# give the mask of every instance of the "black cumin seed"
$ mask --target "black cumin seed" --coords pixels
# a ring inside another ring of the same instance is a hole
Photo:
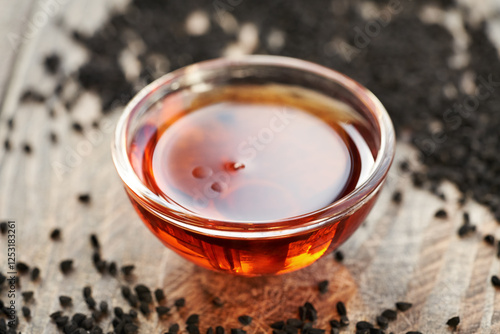
[[[284,332],[287,334],[298,334],[298,329],[299,328],[288,325],[285,325],[283,329],[283,333]],[[312,327],[311,323],[307,323],[302,329],[303,332],[305,332],[307,328],[312,328]],[[306,327],[309,326],[310,324],[310,327]]]
[[[337,320],[333,319],[329,321],[330,326],[333,328],[340,328],[341,326],[340,322]]]
[[[58,141],[57,135],[53,132],[50,132],[49,135],[50,141],[54,144],[56,144]]]
[[[214,334],[214,331],[212,327],[209,327],[206,332],[206,334]]]
[[[283,321],[277,321],[279,322],[275,322],[270,325],[271,328],[279,330],[282,330],[285,325],[285,322]]]
[[[344,255],[342,251],[339,250],[334,253],[335,260],[338,262],[343,262],[344,258]]]
[[[0,233],[2,234],[6,234],[7,232],[8,227],[8,223],[4,221],[3,221],[1,222],[0,223]]]
[[[150,311],[148,303],[142,302],[141,303],[139,309],[143,315],[147,315],[151,312]]]
[[[32,151],[31,145],[27,143],[23,144],[23,150],[26,154],[30,154]]]
[[[372,324],[366,321],[360,321],[356,323],[356,329],[359,330],[364,330],[369,329],[375,327]]]
[[[342,301],[339,301],[336,305],[336,307],[337,311],[340,316],[348,314],[347,313],[347,311],[345,305]]]
[[[344,327],[349,326],[350,322],[347,316],[348,315],[342,315],[340,319],[340,323],[342,327]]]
[[[169,327],[169,333],[172,334],[177,334],[179,332],[180,326],[176,323],[175,323]]]
[[[81,325],[82,329],[84,329],[83,333],[87,334],[87,331],[91,329],[94,325],[94,319],[90,317],[88,317],[83,321]]]
[[[40,93],[36,91],[31,89],[28,89],[24,91],[24,92],[21,96],[20,101],[23,103],[33,102],[34,103],[41,103],[45,102],[46,98],[45,96],[44,96]]]
[[[84,299],[85,298],[91,297],[92,293],[91,287],[89,286],[85,286],[87,287],[84,287],[82,291]]]
[[[126,276],[127,276],[131,275],[134,269],[135,269],[135,265],[124,265],[126,266],[122,266],[121,269],[122,273]]]
[[[44,65],[46,70],[49,74],[56,74],[58,71],[60,67],[61,60],[58,54],[53,53],[53,54],[47,56],[44,61]]]
[[[447,212],[443,209],[441,209],[437,211],[434,216],[437,218],[444,219],[448,217]]]
[[[129,314],[132,319],[136,319],[138,316],[138,315],[137,311],[136,311],[132,309],[129,312]]]
[[[215,297],[212,301],[212,304],[218,307],[223,307],[224,305],[224,301],[222,301],[219,297]]]
[[[215,330],[215,333],[218,334],[224,334],[225,332],[224,328],[221,326],[217,326]]]
[[[465,224],[469,224],[470,222],[470,216],[468,212],[464,212],[463,215],[463,222],[464,226]]]
[[[103,313],[107,313],[108,311],[108,303],[105,301],[101,301],[99,305],[99,310]]]
[[[94,298],[92,297],[89,297],[85,298],[85,301],[87,305],[89,308],[90,309],[94,310],[97,304]]]
[[[238,317],[238,321],[244,326],[250,325],[252,321],[252,317],[251,317],[247,315],[242,315]]]
[[[6,151],[10,151],[11,149],[11,144],[9,140],[10,139],[5,139],[4,144],[4,148]]]
[[[455,328],[459,325],[460,321],[460,318],[457,316],[451,318],[445,323],[450,327]]]
[[[395,305],[398,310],[404,312],[408,310],[412,307],[412,305],[411,303],[403,302],[397,302]]]
[[[89,203],[91,199],[90,194],[82,194],[78,195],[78,201],[82,203],[87,204]]]
[[[376,319],[376,321],[380,328],[385,329],[387,329],[389,320],[383,316],[377,316]]]
[[[325,280],[318,283],[318,289],[321,294],[325,294],[328,290],[329,282],[326,280]]]
[[[179,308],[180,307],[184,307],[185,305],[185,299],[183,298],[178,298],[180,299],[176,299],[174,303],[175,306]]]
[[[340,329],[338,328],[331,328],[330,333],[331,334],[340,334]]]
[[[65,260],[60,263],[60,269],[62,273],[66,275],[66,274],[70,273],[73,269],[73,260],[68,259],[70,260]]]
[[[139,328],[138,326],[132,323],[128,323],[126,324],[125,325],[123,331],[126,334],[132,334],[137,332]]]
[[[421,332],[417,331],[410,331],[406,332],[406,334],[423,334]]]
[[[108,273],[113,276],[117,276],[116,275],[118,271],[117,267],[116,262],[111,262],[108,266]]]
[[[395,310],[387,309],[388,310],[384,310],[381,315],[387,319],[387,320],[392,321],[396,320],[397,316],[397,312]]]
[[[61,311],[58,311],[54,312],[49,315],[51,319],[55,320],[55,319],[60,317],[62,316],[62,312]]]
[[[497,276],[495,275],[491,277],[491,282],[494,287],[500,288],[500,278]]]
[[[82,322],[86,319],[86,315],[81,313],[75,313],[72,317],[71,321],[75,323],[76,325],[80,326]]]
[[[16,269],[18,270],[20,274],[24,274],[28,272],[30,268],[29,267],[28,265],[23,262],[18,262],[16,265]]]
[[[495,241],[495,239],[493,235],[489,234],[485,236],[484,235],[484,240],[487,244],[492,245],[494,245]]]
[[[54,317],[54,321],[58,327],[62,327],[68,323],[69,319],[69,317],[65,316],[60,316],[55,318]]]
[[[9,130],[13,130],[14,126],[14,120],[13,118],[9,118],[7,121],[7,125]]]
[[[22,292],[22,295],[24,302],[28,302],[31,301],[34,295],[34,292],[32,291],[24,291],[26,292]]]
[[[401,191],[397,190],[399,191],[395,191],[392,196],[392,200],[394,203],[399,204],[402,202],[402,195]]]
[[[308,329],[303,331],[304,334],[324,334],[325,332],[325,330],[317,328],[310,328]]]
[[[199,323],[199,315],[197,314],[193,314],[189,316],[186,321],[186,324],[191,325],[198,325]]]
[[[72,298],[68,296],[60,296],[59,299],[60,305],[64,307],[67,306],[71,305],[72,301]]]
[[[160,303],[164,301],[165,300],[165,296],[163,290],[158,288],[159,289],[156,289],[154,293],[155,295],[155,297],[158,303]]]
[[[50,238],[53,240],[59,240],[61,236],[61,232],[59,228],[55,228],[55,230],[54,228],[50,234]]]
[[[153,301],[151,292],[149,288],[142,284],[140,284],[135,286],[135,290],[138,298],[141,302],[150,303]]]
[[[76,132],[81,133],[83,132],[83,128],[81,124],[77,122],[73,122],[71,126],[72,126],[72,129]]]
[[[40,274],[40,269],[38,267],[34,267],[31,272],[31,279],[32,281],[36,281],[39,278]]]
[[[123,318],[124,312],[122,308],[120,307],[115,307],[113,311],[114,311],[115,316],[120,319]]]
[[[300,306],[299,309],[299,316],[300,320],[305,321],[306,319],[307,314],[307,310],[304,306]]]
[[[467,235],[476,231],[476,227],[475,225],[471,225],[467,224],[468,225],[463,225],[458,229],[457,233],[459,237],[464,237]]]
[[[312,322],[316,321],[318,317],[317,314],[317,312],[312,303],[308,302],[307,301],[304,305],[304,306],[306,310],[306,319],[310,320]]]
[[[168,313],[170,310],[171,309],[165,306],[158,306],[157,308],[156,306],[156,311],[159,317],[160,317],[164,315],[168,314]]]
[[[297,328],[301,328],[302,327],[304,323],[300,319],[296,319],[292,318],[291,319],[287,319],[286,324],[286,325]]]
[[[96,235],[95,234],[91,234],[90,237],[90,241],[93,248],[97,250],[100,248],[100,244],[98,239]]]
[[[246,334],[247,332],[241,329],[236,328],[232,328],[234,329],[231,329],[231,334]]]

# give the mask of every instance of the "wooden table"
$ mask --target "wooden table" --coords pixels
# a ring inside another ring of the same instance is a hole
[[[124,5],[125,1],[80,0],[62,1],[39,27],[28,36],[26,28],[41,10],[36,0],[3,0],[0,12],[0,48],[2,55],[0,65],[0,94],[2,101],[0,116],[0,139],[10,136],[13,148],[10,153],[0,150],[0,218],[16,220],[17,259],[41,267],[41,280],[34,283],[25,277],[21,278],[22,286],[15,297],[18,311],[23,304],[19,292],[31,290],[35,292],[35,301],[28,303],[32,313],[30,322],[21,317],[19,330],[25,333],[56,333],[56,328],[47,315],[60,309],[58,295],[73,296],[72,312],[89,313],[80,289],[89,284],[97,301],[105,300],[111,305],[126,305],[119,288],[127,281],[98,274],[91,263],[92,250],[87,236],[92,233],[99,233],[103,257],[120,265],[136,264],[133,284],[141,282],[153,288],[164,288],[170,306],[176,298],[185,297],[188,306],[160,322],[154,313],[146,321],[140,314],[140,333],[163,333],[171,323],[179,322],[182,328],[189,313],[200,313],[202,333],[209,326],[223,325],[226,329],[241,327],[236,318],[245,313],[255,318],[245,329],[249,333],[270,332],[269,324],[275,321],[297,316],[297,307],[308,301],[313,302],[319,313],[318,328],[329,328],[328,319],[337,318],[335,307],[336,301],[345,301],[351,321],[367,320],[373,322],[383,309],[394,308],[395,301],[407,301],[414,304],[410,311],[400,313],[389,329],[397,334],[417,329],[425,333],[448,333],[446,322],[452,316],[461,315],[460,333],[500,333],[500,293],[490,285],[490,277],[499,272],[499,262],[495,257],[495,249],[479,241],[482,234],[493,233],[500,237],[497,224],[487,210],[472,201],[460,208],[456,202],[460,195],[452,184],[443,184],[442,189],[447,199],[446,203],[424,190],[414,189],[408,175],[397,170],[398,161],[410,159],[413,168],[419,169],[414,150],[402,140],[398,145],[397,160],[378,203],[366,222],[342,248],[347,259],[340,265],[329,255],[305,270],[277,277],[245,278],[222,275],[196,267],[165,248],[142,224],[130,205],[111,161],[110,141],[119,110],[102,120],[94,142],[87,139],[91,122],[99,117],[99,101],[95,95],[84,93],[70,114],[58,100],[50,100],[43,104],[19,104],[19,96],[26,87],[35,87],[46,94],[52,91],[56,81],[45,74],[41,65],[44,56],[54,50],[64,53],[64,71],[70,73],[87,58],[86,52],[68,38],[71,26],[90,33],[103,22],[110,11]],[[456,232],[461,224],[464,209],[469,212],[480,233],[460,240]],[[65,259],[74,259],[75,271],[66,277],[59,271],[59,262]],[[7,272],[6,239],[4,235],[0,239],[0,271]],[[49,232],[56,227],[62,228],[62,241],[54,242],[49,239]],[[330,280],[329,294],[320,295],[317,290],[317,282]],[[391,201],[392,193],[398,189],[404,190],[403,202],[398,206]],[[69,125],[76,119],[84,125],[84,135],[73,132]],[[87,206],[77,201],[77,194],[89,192],[93,198]],[[434,213],[441,208],[447,209],[449,219],[434,219]],[[210,302],[216,295],[226,302],[224,308],[217,308]],[[32,144],[33,152],[26,155],[21,147],[25,142]],[[48,136],[52,130],[58,135],[59,143],[51,144]],[[6,122],[12,116],[15,121],[14,131],[8,132]],[[50,119],[47,106],[52,106],[57,117]],[[12,43],[12,36],[21,36],[21,44]],[[109,318],[102,324],[109,330]],[[485,13],[479,5],[476,13]]]

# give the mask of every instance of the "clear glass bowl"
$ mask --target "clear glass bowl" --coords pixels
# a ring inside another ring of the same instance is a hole
[[[187,259],[203,267],[218,271],[248,276],[280,274],[297,270],[309,265],[338,247],[358,228],[373,206],[393,160],[395,147],[395,134],[390,118],[381,103],[372,93],[355,81],[333,70],[305,61],[284,57],[255,55],[234,59],[217,59],[194,64],[168,74],[153,82],[136,95],[127,106],[118,122],[112,148],[113,161],[132,204],[147,227],[168,247]],[[146,120],[157,115],[154,106],[168,98],[172,94],[187,90],[205,90],[220,86],[244,84],[257,84],[275,83],[302,87],[339,100],[353,108],[369,125],[370,130],[365,136],[374,156],[373,166],[362,182],[351,192],[328,206],[303,215],[270,221],[225,221],[211,219],[190,211],[159,195],[150,189],[139,178],[130,161],[130,143],[135,133]]]

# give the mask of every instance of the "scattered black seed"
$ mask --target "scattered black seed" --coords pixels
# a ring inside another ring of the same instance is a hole
[[[49,135],[50,141],[54,144],[56,144],[58,142],[58,138],[56,134],[54,132],[50,132]]]
[[[476,226],[474,225],[466,224],[468,225],[463,225],[459,228],[457,233],[459,237],[464,237],[476,231]]]
[[[62,312],[61,311],[58,311],[54,312],[49,315],[51,319],[55,320],[55,319],[60,317],[62,316]]]
[[[26,306],[23,306],[22,309],[23,316],[26,318],[29,318],[31,314],[31,313],[30,309]]]
[[[376,319],[376,321],[379,327],[383,329],[387,329],[389,321],[388,320],[388,319],[383,316],[377,316]]]
[[[176,323],[174,324],[172,324],[169,328],[169,333],[172,334],[177,334],[179,332],[180,326]]]
[[[64,307],[71,305],[72,301],[72,298],[68,296],[60,296],[59,299],[60,305]]]
[[[491,277],[491,282],[494,287],[500,288],[500,278],[497,276],[495,275]]]
[[[179,308],[185,306],[185,300],[184,298],[180,298],[175,300],[174,305]]]
[[[395,191],[392,196],[392,200],[394,203],[399,204],[402,202],[402,195],[401,191],[397,190],[399,191]]]
[[[32,291],[24,291],[26,292],[22,292],[22,295],[24,302],[28,302],[31,301],[34,295],[34,292]]]
[[[206,332],[206,334],[214,334],[214,331],[212,327],[209,327]]]
[[[247,332],[241,329],[236,328],[232,328],[234,329],[231,329],[231,334],[246,334]]]
[[[303,321],[299,319],[291,318],[292,319],[287,319],[286,324],[287,326],[296,327],[294,328],[299,328],[303,327],[304,323]]]
[[[30,144],[26,143],[24,143],[23,146],[23,150],[26,154],[30,154],[32,152],[32,148]]]
[[[285,324],[285,322],[283,321],[277,321],[279,322],[275,322],[270,325],[270,327],[274,329],[281,330],[284,328]]]
[[[238,321],[244,326],[250,325],[252,321],[252,317],[251,317],[247,315],[242,315],[238,317]]]
[[[165,306],[158,306],[157,308],[156,306],[156,311],[159,317],[160,317],[164,315],[168,314],[168,313],[170,310],[171,309]]]
[[[330,334],[340,334],[340,330],[341,329],[337,328],[332,327],[330,331]]]
[[[30,269],[28,265],[23,262],[17,262],[16,264],[16,268],[19,273],[22,274],[26,274],[29,270]]]
[[[342,327],[344,327],[349,326],[350,322],[347,316],[348,315],[342,315],[340,319],[340,323]]]
[[[21,96],[20,101],[23,103],[41,103],[45,102],[46,98],[45,96],[38,92],[32,89],[27,89]]]
[[[305,330],[303,330],[303,333],[305,334],[324,334],[325,332],[325,330],[317,328],[309,328]]]
[[[329,321],[330,326],[333,328],[340,328],[342,327],[339,321],[334,319],[333,319]]]
[[[48,73],[52,74],[56,74],[58,71],[60,67],[61,60],[58,54],[53,53],[45,58],[44,63],[45,68]]]
[[[139,308],[139,309],[143,315],[148,315],[150,312],[149,304],[145,302],[141,302]]]
[[[163,302],[166,298],[162,289],[159,288],[155,290],[154,294],[157,301],[159,303]]]
[[[76,122],[73,122],[71,126],[74,131],[80,133],[84,132],[83,131],[83,127],[80,123]]]
[[[321,294],[325,294],[328,290],[329,282],[326,280],[325,280],[318,283],[318,289]]]
[[[132,319],[136,319],[138,316],[138,315],[137,311],[136,311],[132,309],[129,312],[129,314]]]
[[[219,297],[215,297],[212,301],[212,304],[216,306],[217,307],[223,307],[224,305],[224,301],[222,301]]]
[[[138,284],[140,285],[136,285],[135,288],[134,288],[138,298],[141,302],[150,303],[153,301],[151,292],[149,288],[142,284]]]
[[[8,227],[8,223],[6,221],[2,221],[1,223],[0,221],[0,233],[3,235],[7,233]]]
[[[133,271],[135,268],[135,266],[133,265],[124,265],[126,266],[122,266],[121,269],[122,273],[126,276],[127,276],[131,275]]]
[[[190,334],[200,334],[200,333],[199,329],[197,325],[189,324],[186,328],[187,332]]]
[[[356,323],[356,329],[359,330],[364,330],[369,329],[375,327],[372,324],[366,321],[360,321]]]
[[[5,151],[10,151],[12,146],[11,145],[10,141],[9,139],[5,139],[4,143],[4,147]]]
[[[186,321],[186,324],[198,325],[199,323],[199,315],[197,314],[193,314],[189,316]]]
[[[71,321],[73,322],[77,325],[80,326],[83,321],[87,318],[85,314],[80,313],[76,313],[72,316]]]
[[[118,271],[117,267],[116,262],[111,262],[110,264],[109,262],[108,269],[108,273],[112,276],[116,276],[118,272]]]
[[[397,312],[394,310],[388,309],[384,311],[383,311],[381,315],[387,319],[388,321],[392,321],[396,320],[397,316]]]
[[[338,262],[343,262],[344,258],[344,255],[342,251],[339,250],[334,253],[335,260]]]
[[[90,241],[93,248],[97,250],[100,248],[100,244],[98,238],[95,234],[91,234],[90,237]]]
[[[340,316],[345,315],[347,315],[347,311],[345,305],[342,301],[339,301],[336,305],[336,307],[337,311]]]
[[[61,237],[61,232],[59,228],[56,228],[52,230],[50,234],[50,238],[53,240],[59,240]]]
[[[60,263],[60,269],[63,274],[69,274],[73,269],[73,260],[65,260]]]
[[[307,302],[304,305],[304,307],[306,311],[306,319],[311,321],[312,322],[316,321],[318,317],[317,315],[317,311],[312,304],[313,303]]]
[[[451,318],[445,323],[450,327],[455,328],[459,325],[460,321],[460,318],[457,316]]]
[[[403,302],[397,302],[395,305],[398,310],[404,312],[410,309],[413,305],[411,303]]]
[[[92,297],[88,297],[84,299],[86,300],[85,301],[89,309],[95,309],[95,308],[97,304],[94,298]]]
[[[38,267],[34,267],[31,272],[31,279],[32,281],[36,281],[39,278],[40,274],[40,269]]]
[[[85,298],[91,297],[92,293],[92,290],[90,286],[85,286],[87,287],[84,287],[82,291],[84,299]]]
[[[60,316],[52,319],[54,319],[54,321],[58,327],[62,327],[66,325],[68,323],[69,319],[67,316]]]
[[[493,246],[495,243],[495,239],[493,235],[489,234],[484,237],[484,241],[488,244]]]
[[[108,303],[105,301],[101,301],[99,305],[99,310],[103,313],[107,313],[108,311]]]
[[[441,209],[437,211],[434,216],[437,218],[444,219],[448,217],[448,216],[447,212],[443,209]]]
[[[224,334],[225,332],[224,328],[221,326],[217,326],[215,330],[215,334]]]
[[[464,225],[469,224],[470,224],[470,216],[468,212],[464,212],[463,215],[463,223]]]
[[[90,195],[91,194],[80,194],[78,197],[78,201],[84,204],[86,204],[90,203],[91,198]]]
[[[406,334],[423,334],[421,332],[417,331],[410,331],[406,332]]]

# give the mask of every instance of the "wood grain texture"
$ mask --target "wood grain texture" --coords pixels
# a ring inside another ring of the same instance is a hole
[[[71,113],[67,113],[61,101],[49,100],[45,105],[19,104],[19,97],[25,87],[35,86],[45,93],[51,92],[57,81],[46,75],[40,65],[45,55],[55,50],[64,50],[64,71],[68,74],[86,59],[87,54],[67,37],[74,26],[89,32],[98,27],[110,10],[122,7],[125,1],[75,0],[66,3],[34,36],[23,43],[16,56],[11,52],[2,56],[4,61],[0,65],[0,93],[4,93],[0,121],[0,139],[11,137],[13,148],[11,152],[0,151],[0,219],[14,219],[17,224],[17,259],[41,267],[41,279],[34,283],[23,277],[20,291],[35,291],[35,300],[29,304],[33,315],[30,321],[21,320],[19,330],[25,333],[56,333],[56,328],[47,315],[59,309],[58,295],[73,296],[73,306],[67,311],[89,313],[81,294],[82,286],[91,285],[97,302],[104,300],[115,307],[127,305],[120,292],[121,285],[143,283],[152,288],[163,288],[167,296],[167,305],[171,306],[176,298],[185,297],[187,305],[161,321],[154,313],[146,319],[140,315],[141,333],[163,333],[173,322],[183,323],[191,313],[200,313],[202,333],[209,326],[223,325],[226,329],[242,327],[237,320],[238,315],[249,314],[254,318],[252,324],[244,328],[249,333],[270,333],[270,322],[297,316],[297,307],[308,301],[313,302],[319,313],[318,327],[329,328],[328,320],[338,317],[334,308],[337,301],[345,301],[351,321],[372,321],[384,309],[393,308],[396,301],[414,302],[413,309],[399,315],[389,328],[397,334],[416,329],[426,333],[447,333],[446,320],[460,314],[462,322],[457,333],[500,333],[500,294],[489,283],[491,275],[499,273],[499,262],[493,248],[480,241],[481,235],[491,233],[500,238],[497,224],[486,209],[470,201],[463,209],[457,205],[459,194],[453,185],[445,183],[442,187],[447,199],[446,203],[424,190],[413,188],[409,175],[397,170],[398,161],[410,159],[413,168],[421,168],[416,161],[414,150],[404,142],[399,143],[395,166],[375,208],[365,223],[342,248],[347,258],[341,265],[330,256],[301,271],[277,277],[243,278],[214,273],[194,266],[164,247],[142,224],[130,205],[111,161],[110,144],[113,128],[120,109],[100,121],[100,130],[92,130],[90,123],[100,117],[97,97],[89,93],[82,94]],[[99,233],[103,257],[120,265],[136,264],[134,279],[130,281],[99,275],[92,265],[89,233]],[[34,15],[39,9],[34,1],[16,0],[16,4],[4,1],[0,18],[2,35],[8,29],[21,32],[23,24],[13,23],[18,15]],[[463,240],[455,234],[461,224],[463,210],[468,210],[480,233]],[[64,277],[59,270],[59,261],[74,258],[75,271]],[[0,271],[6,272],[6,238],[0,237]],[[316,284],[325,279],[330,281],[329,294],[319,295]],[[54,227],[62,228],[62,241],[51,242],[48,235]],[[392,192],[397,189],[403,190],[403,201],[399,206],[391,202]],[[83,123],[85,130],[82,135],[70,130],[70,123],[76,120]],[[89,205],[80,204],[76,198],[79,193],[91,193],[92,199]],[[444,207],[450,215],[446,220],[434,218],[434,212]],[[226,302],[223,308],[217,308],[210,302],[216,296]],[[15,118],[15,129],[11,134],[6,127],[6,119]],[[33,146],[33,153],[27,156],[21,148],[25,142]],[[58,135],[59,143],[54,145],[49,140],[50,130]],[[48,107],[55,108],[56,119],[49,118]],[[18,293],[16,299],[18,310],[24,304]],[[111,329],[108,318],[102,324],[106,330]],[[62,96],[72,96],[69,88]],[[352,324],[347,332],[355,331]]]

